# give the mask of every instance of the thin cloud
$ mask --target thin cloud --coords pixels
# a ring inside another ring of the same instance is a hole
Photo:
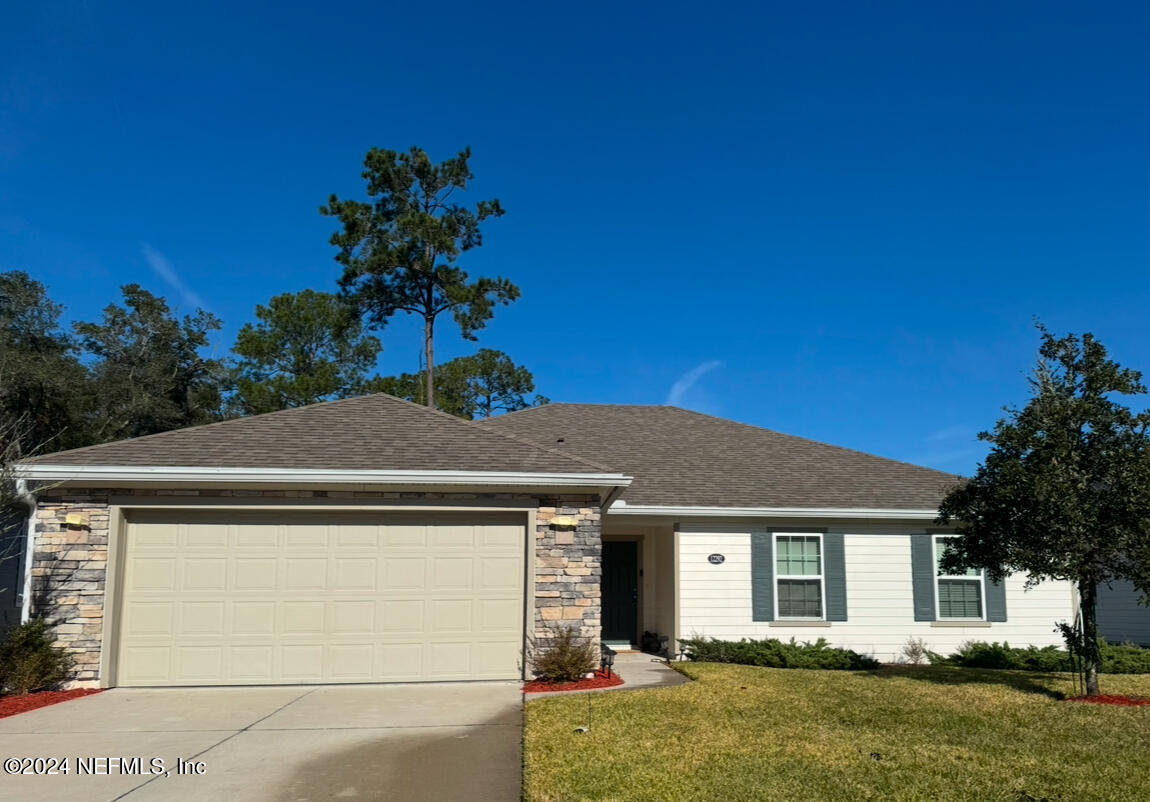
[[[718,360],[708,360],[698,365],[678,378],[672,386],[666,399],[665,404],[673,406],[680,406],[687,392],[692,388],[703,375],[722,366],[722,362]]]
[[[951,426],[937,431],[928,435],[924,438],[924,442],[934,442],[963,439],[973,439],[974,435],[974,431],[973,427],[963,426]]]
[[[141,252],[149,267],[173,289],[177,292],[185,304],[192,309],[205,307],[201,297],[186,286],[168,258],[149,244],[142,242],[140,246]]]

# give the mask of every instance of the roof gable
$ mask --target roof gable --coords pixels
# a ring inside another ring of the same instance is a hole
[[[226,421],[45,455],[25,462],[67,466],[135,466],[226,468],[284,468],[326,470],[387,470],[516,472],[533,473],[604,473],[611,469],[571,453],[565,453],[524,440],[512,432],[502,432],[382,393]]]

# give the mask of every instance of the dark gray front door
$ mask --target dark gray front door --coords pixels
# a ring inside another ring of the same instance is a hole
[[[619,641],[636,642],[638,603],[638,572],[637,543],[633,541],[611,541],[603,543],[602,560],[602,639],[606,641]]]

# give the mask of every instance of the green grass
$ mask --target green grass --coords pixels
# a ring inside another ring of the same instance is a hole
[[[700,663],[683,665],[683,672],[698,681],[674,688],[597,694],[592,697],[592,732],[576,735],[575,728],[586,722],[587,696],[583,694],[530,701],[526,707],[525,794],[528,800],[616,799],[621,800],[1013,800],[1130,800],[1147,798],[1150,781],[1150,708],[1124,708],[1059,701],[1073,691],[1067,675],[933,667],[890,667],[870,672],[788,670]],[[1150,695],[1150,675],[1103,676],[1103,693]]]

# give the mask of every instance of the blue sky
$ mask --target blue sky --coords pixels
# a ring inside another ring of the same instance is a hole
[[[425,147],[437,159],[473,147],[474,197],[500,197],[509,213],[488,226],[485,247],[464,263],[475,275],[504,274],[522,286],[523,299],[499,313],[474,346],[443,325],[436,344],[444,360],[482,346],[503,349],[534,371],[541,391],[556,400],[631,403],[667,402],[950,471],[970,472],[983,452],[973,435],[992,424],[1002,405],[1022,401],[1037,341],[1033,315],[1058,332],[1092,330],[1129,366],[1147,369],[1150,149],[1150,6],[1043,3],[579,4],[200,3],[181,7],[91,1],[26,3],[9,10],[0,32],[0,269],[25,269],[46,283],[72,319],[93,319],[125,282],[140,282],[184,308],[201,303],[227,322],[217,347],[225,352],[256,304],[279,292],[334,288],[339,271],[327,242],[334,225],[316,212],[331,192],[358,196],[362,156],[369,147]],[[411,321],[385,329],[381,372],[416,369],[420,339]]]

